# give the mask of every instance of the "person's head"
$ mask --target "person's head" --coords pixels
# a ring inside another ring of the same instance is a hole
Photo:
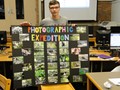
[[[51,13],[53,18],[55,17],[59,17],[60,5],[59,1],[55,0],[51,0],[49,3],[49,9]]]

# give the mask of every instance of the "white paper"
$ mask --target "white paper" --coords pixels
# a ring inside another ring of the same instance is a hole
[[[120,85],[120,78],[110,78],[109,81],[110,81],[114,84],[116,85]]]

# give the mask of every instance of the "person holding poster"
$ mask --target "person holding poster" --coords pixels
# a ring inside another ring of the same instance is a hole
[[[51,0],[49,3],[49,8],[51,15],[51,17],[46,18],[41,21],[40,24],[42,26],[53,26],[56,25],[54,26],[63,25],[61,26],[67,25],[68,21],[65,17],[60,16],[59,11],[60,13],[60,5],[59,1],[55,0]]]
[[[64,26],[68,24],[68,21],[65,17],[61,16],[60,15],[60,5],[59,1],[55,0],[51,0],[49,3],[49,8],[51,15],[51,17],[45,18],[41,21],[39,25],[42,26],[56,26],[61,25],[59,26]],[[19,24],[22,26],[31,26],[31,24],[29,22],[25,21]],[[73,26],[75,26],[74,24]]]

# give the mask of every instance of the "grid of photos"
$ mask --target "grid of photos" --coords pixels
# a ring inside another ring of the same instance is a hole
[[[12,60],[13,58],[13,74],[14,82],[13,84],[14,88],[18,88],[30,86],[34,85],[45,84],[56,84],[74,82],[80,82],[84,81],[84,77],[86,72],[88,72],[89,63],[87,62],[89,61],[88,58],[89,49],[88,42],[88,33],[87,26],[73,26],[75,27],[70,26],[66,26],[66,29],[73,28],[73,32],[51,33],[45,33],[46,37],[48,35],[54,36],[54,34],[56,38],[57,34],[59,36],[58,41],[46,41],[44,37],[44,33],[32,33],[28,32],[28,27],[30,31],[30,27],[13,26],[11,27],[12,35],[12,45],[13,49],[12,51],[13,55]],[[34,32],[35,27],[33,26],[31,27]],[[67,39],[66,39],[62,36],[67,36]],[[50,40],[54,40],[52,36]],[[35,41],[35,36],[38,39],[36,40]],[[58,38],[54,39],[57,40],[57,39]],[[64,29],[65,31],[65,26]],[[59,39],[62,38],[61,40]],[[68,38],[69,36],[69,40]]]
[[[60,41],[59,44],[59,55],[60,69],[60,75],[61,75],[60,79],[61,83],[64,82],[69,82],[68,78],[70,74],[70,64],[69,51],[69,42],[67,41]]]
[[[48,70],[47,71],[48,75],[48,79],[47,77],[49,83],[58,83],[58,70],[57,57],[57,42],[47,42],[47,60],[48,64],[47,62]]]
[[[35,83],[36,85],[45,83],[45,63],[44,59],[45,61],[44,56],[44,42],[34,42],[34,63],[35,77]]]
[[[78,34],[71,34],[70,37],[70,45],[69,43],[70,47],[70,57],[71,67],[70,71],[71,69],[70,81],[73,82],[82,82],[86,81],[86,77],[85,76],[86,72],[88,72],[89,68],[88,69],[89,65],[89,62],[88,64],[89,60],[88,61],[89,57],[88,59],[89,52],[88,39],[88,31],[86,26],[80,26],[76,27],[76,33]]]
[[[33,75],[28,75],[33,72],[33,64],[29,58],[32,54],[31,46],[29,47],[24,47],[24,43],[25,44],[24,42],[29,42],[30,41],[29,36],[29,34],[24,34],[23,31],[22,27],[18,27],[18,26],[16,27],[12,27],[12,32],[14,40],[12,42],[13,51],[12,49],[13,53],[13,58],[12,56],[13,64],[13,74],[14,82],[14,86],[20,87],[25,87],[33,85],[33,81],[32,83],[33,79],[30,77]],[[18,86],[17,85],[18,83]]]

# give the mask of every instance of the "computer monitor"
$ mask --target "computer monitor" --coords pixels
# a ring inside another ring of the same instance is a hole
[[[110,36],[110,49],[120,49],[120,33],[111,33]]]
[[[120,26],[111,26],[111,33],[120,33]]]
[[[0,31],[0,45],[8,43],[7,42],[7,35],[6,31]]]
[[[110,41],[110,49],[114,50],[115,49],[120,49],[120,26],[112,26],[111,28]]]
[[[110,44],[111,56],[117,57],[116,56],[120,57],[120,40],[119,42],[120,38],[120,26],[112,26],[111,29],[110,40]]]
[[[104,49],[108,49],[109,48],[110,40],[110,35],[111,31],[109,30],[97,30],[96,33],[96,43],[98,46],[98,48]]]

